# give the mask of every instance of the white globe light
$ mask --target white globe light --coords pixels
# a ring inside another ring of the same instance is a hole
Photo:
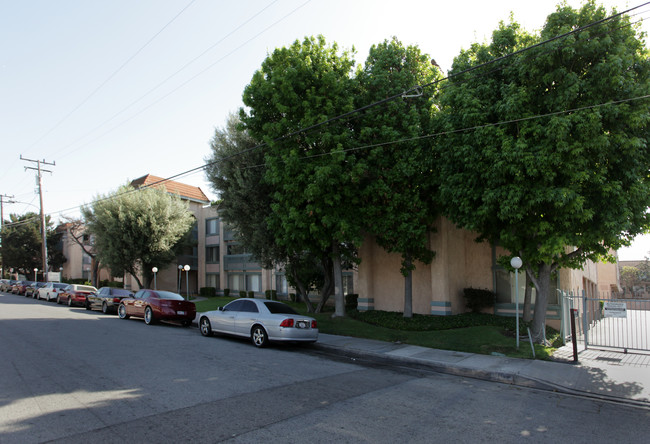
[[[152,270],[153,273],[157,273],[158,272],[158,268],[157,267],[153,267]]]
[[[523,263],[520,257],[516,256],[511,259],[510,263],[513,268],[517,269],[521,268],[521,267]]]
[[[189,271],[190,270],[190,266],[189,265],[185,265],[184,268],[185,271]]]

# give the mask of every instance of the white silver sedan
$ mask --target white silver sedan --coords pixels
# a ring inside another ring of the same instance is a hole
[[[317,321],[313,318],[299,314],[291,307],[281,302],[263,299],[241,298],[231,302],[217,310],[201,313],[199,319],[199,328],[202,336],[210,336],[214,333],[220,333],[250,338],[253,344],[258,347],[265,347],[269,341],[298,342],[315,342],[318,337]]]

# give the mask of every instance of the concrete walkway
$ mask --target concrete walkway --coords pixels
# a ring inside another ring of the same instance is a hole
[[[548,390],[594,397],[601,399],[632,404],[650,408],[650,354],[624,354],[620,352],[589,349],[579,351],[579,363],[573,363],[573,352],[571,343],[559,349],[554,355],[554,361],[532,360],[432,349],[423,347],[342,336],[320,334],[316,347],[348,357],[422,368],[428,368],[438,372]]]

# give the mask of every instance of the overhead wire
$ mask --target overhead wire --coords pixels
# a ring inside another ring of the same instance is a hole
[[[56,129],[85,104],[107,84],[111,80],[120,72],[139,54],[148,46],[168,27],[190,7],[196,0],[192,0],[184,7],[170,20],[160,29],[143,45],[124,62],[76,106],[42,136],[27,148],[30,149],[39,143]]]
[[[327,119],[322,122],[286,134],[273,140],[275,142],[306,132],[327,124],[346,118],[387,102],[401,97],[406,93],[415,91],[419,87],[429,87],[446,80],[463,75],[478,69],[520,54],[559,39],[576,33],[620,16],[629,12],[650,4],[650,1],[640,5],[578,28],[527,47],[450,75],[434,82],[414,87],[408,90],[343,114]],[[481,127],[499,125],[570,112],[576,112],[585,109],[621,103],[626,101],[647,99],[648,95],[636,98],[624,99],[620,101],[594,105],[570,110],[564,110],[546,114],[501,122],[491,123],[469,128],[405,139],[397,141],[389,141],[378,144],[351,148],[347,151],[357,150],[374,146],[378,146],[437,136],[453,132],[467,131]],[[263,143],[211,162],[208,162],[196,167],[160,180],[142,187],[119,194],[105,197],[94,202],[118,197],[125,194],[156,186],[183,176],[193,174],[219,162],[268,146],[268,143]],[[69,211],[77,210],[86,205],[80,205],[67,209],[58,211],[51,214],[62,214]],[[318,155],[330,155],[328,153]]]
[[[99,135],[95,138],[85,143],[64,155],[69,155],[94,142],[102,138],[111,133],[159,103],[183,87],[214,67],[252,41],[256,39],[270,29],[286,19],[313,0],[307,0],[279,19],[266,27],[244,42],[203,69],[157,99],[108,130]],[[135,101],[124,109],[94,129],[93,131],[103,126],[121,114],[142,98],[149,94],[149,92]],[[166,82],[165,79],[161,84]],[[253,19],[251,18],[246,23]],[[157,89],[157,87],[150,91]],[[170,78],[175,75],[174,73]]]
[[[268,4],[247,19],[207,48],[198,55],[187,62],[177,70],[126,106],[98,125],[60,150],[64,151],[70,148],[112,121],[116,118],[121,115],[165,84],[227,39],[245,26],[269,8],[280,0],[274,0]],[[102,134],[93,140],[89,141],[69,152],[62,155],[64,157],[72,154],[87,145],[103,137],[130,120],[130,118],[116,127]],[[295,10],[283,18],[283,19],[295,12]]]

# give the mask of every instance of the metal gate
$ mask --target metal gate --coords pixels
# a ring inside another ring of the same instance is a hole
[[[650,352],[650,300],[644,299],[616,299],[609,297],[594,298],[586,297],[583,292],[562,292],[562,332],[565,342],[570,339],[570,325],[571,309],[577,309],[576,334],[578,341],[583,343],[585,347],[621,349],[626,352],[630,350]],[[606,308],[614,305],[623,309],[618,313],[625,317],[607,317]]]

